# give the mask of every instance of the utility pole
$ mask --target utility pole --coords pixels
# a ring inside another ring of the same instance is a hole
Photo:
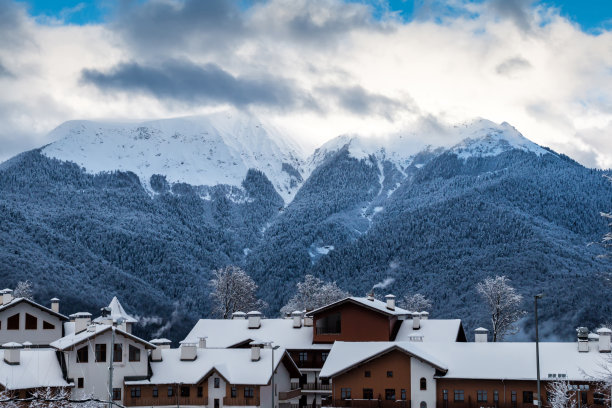
[[[538,299],[541,299],[543,296],[543,294],[537,294],[534,296],[535,318],[535,326],[536,348],[536,354],[537,376],[537,403],[538,407],[542,407],[541,402],[540,373],[539,349],[539,344],[538,321]]]
[[[115,335],[116,325],[119,325],[123,323],[125,319],[119,318],[115,323],[114,320],[111,324],[111,338],[110,351],[109,374],[109,397],[108,408],[113,408],[113,373],[114,369],[113,365],[114,361],[114,355]]]

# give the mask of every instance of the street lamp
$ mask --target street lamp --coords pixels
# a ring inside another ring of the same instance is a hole
[[[539,350],[539,344],[538,321],[538,299],[542,299],[543,295],[542,293],[534,295],[535,320],[536,354],[537,376],[537,403],[538,407],[541,407],[541,403],[540,374]]]
[[[280,348],[280,346],[273,346],[273,342],[271,340],[270,342],[264,343],[263,342],[264,346],[269,347],[271,350],[271,408],[275,408],[275,402],[274,377],[275,373],[274,354],[274,350],[276,350]]]

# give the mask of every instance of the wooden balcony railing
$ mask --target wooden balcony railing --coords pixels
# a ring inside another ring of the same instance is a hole
[[[365,399],[337,399],[333,400],[329,406],[336,407],[342,407],[365,408],[410,408],[411,405],[409,401],[400,400],[396,401],[392,401],[373,399],[369,400]]]
[[[260,400],[258,397],[246,398],[242,398],[244,397],[238,398],[224,397],[223,400],[223,404],[229,406],[260,406]]]
[[[287,392],[279,392],[279,399],[280,401],[284,401],[301,396],[302,395],[300,387]]]

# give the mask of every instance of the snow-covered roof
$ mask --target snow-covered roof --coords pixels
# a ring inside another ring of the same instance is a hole
[[[50,314],[56,316],[60,319],[65,321],[69,320],[67,316],[54,311],[51,309],[46,307],[26,298],[17,297],[19,298],[14,298],[8,303],[0,306],[0,312],[15,306],[21,303],[26,303],[41,310]]]
[[[151,361],[151,369],[153,374],[149,380],[125,381],[127,385],[162,384],[172,384],[176,383],[191,384],[196,384],[215,371],[231,384],[243,384],[264,385],[269,382],[271,375],[271,350],[264,348],[260,349],[260,360],[251,362],[251,348],[237,349],[221,349],[197,348],[197,358],[192,361],[182,361],[180,357],[181,351],[179,347],[175,349],[161,349],[162,361]],[[276,368],[285,354],[285,350],[281,348],[274,351],[274,362]]]
[[[313,327],[293,328],[293,319],[261,319],[261,326],[256,329],[248,329],[248,320],[244,319],[225,320],[219,319],[200,319],[186,337],[184,341],[195,343],[202,337],[207,337],[206,343],[208,348],[226,348],[252,341],[259,343],[271,341],[275,344],[287,349],[329,349],[332,345],[326,344],[313,344]]]
[[[123,319],[127,323],[137,323],[137,320],[128,314],[123,307],[115,295],[111,301],[108,307],[112,310],[110,316],[113,320],[113,322],[117,322],[119,319]],[[101,322],[105,319],[101,316],[93,320],[96,322]]]
[[[402,322],[395,339],[397,341],[415,341],[438,342],[455,342],[461,329],[461,319],[428,319],[420,320],[420,328],[414,331],[412,320],[409,319]]]
[[[307,316],[312,316],[317,313],[347,302],[350,302],[365,306],[373,310],[392,316],[404,316],[411,315],[411,312],[405,309],[396,306],[394,309],[387,308],[387,303],[376,299],[370,299],[366,297],[348,297],[306,313]]]
[[[76,333],[73,332],[51,343],[50,346],[58,350],[63,351],[99,335],[111,329],[111,325],[99,324],[94,324],[89,326],[86,330]],[[146,348],[156,348],[156,346],[138,337],[128,333],[119,328],[115,328],[115,334],[128,338],[145,345]]]
[[[20,350],[20,363],[16,365],[7,364],[4,360],[4,356],[5,350],[0,350],[0,384],[4,387],[10,390],[35,388],[42,387],[64,387],[72,385],[64,380],[59,362],[56,356],[55,350],[49,349],[38,348]]]
[[[446,366],[443,361],[438,359],[429,353],[421,349],[419,344],[412,342],[348,342],[336,341],[333,346],[328,356],[320,373],[320,377],[332,377],[342,373],[356,366],[393,350],[399,350],[424,361],[436,368],[442,371],[446,371]]]
[[[467,343],[452,343],[446,344],[441,348],[439,344],[431,343],[420,343],[418,347],[446,364],[448,370],[444,378],[536,380],[536,371],[535,342],[495,342],[484,343],[469,342]],[[599,353],[597,343],[590,343],[590,352],[578,352],[577,342],[539,342],[541,378],[548,379],[550,374],[564,374],[568,380],[576,381],[581,380],[587,380],[589,375],[596,376],[602,372],[602,364],[612,364],[609,353]]]

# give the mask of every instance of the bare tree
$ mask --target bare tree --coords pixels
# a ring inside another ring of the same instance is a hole
[[[236,266],[230,265],[214,271],[214,277],[211,281],[212,290],[211,295],[214,301],[214,311],[216,315],[225,319],[231,318],[232,314],[237,311],[247,311],[262,309],[268,306],[266,303],[256,298],[257,285],[249,275],[243,270]]]
[[[432,307],[432,303],[430,299],[427,298],[423,295],[419,293],[414,294],[410,295],[405,295],[401,303],[402,307],[410,311],[431,311]]]
[[[549,403],[552,408],[577,408],[577,403],[576,398],[573,397],[572,392],[573,390],[569,382],[570,381],[558,380],[559,381],[548,382],[547,389],[549,397]]]
[[[281,314],[287,314],[297,310],[312,310],[350,296],[349,293],[339,288],[335,282],[325,282],[311,275],[306,275],[303,282],[297,282],[297,293],[290,299],[286,305],[281,308]]]
[[[513,334],[518,332],[518,328],[515,324],[525,313],[521,307],[523,297],[509,284],[509,280],[504,276],[497,276],[493,278],[489,277],[476,285],[477,292],[479,293],[485,302],[490,312],[493,335],[493,342],[502,341],[507,334]]]
[[[33,294],[32,283],[28,280],[24,281],[22,281],[18,282],[15,289],[13,293],[14,297],[19,298],[24,298],[29,300],[33,300]]]
[[[32,394],[33,401],[29,402],[29,407],[34,408],[67,408],[71,406],[69,400],[69,392],[64,388],[55,389],[53,388],[47,387],[45,388],[40,388],[35,390]]]
[[[0,406],[4,408],[20,408],[19,403],[13,401],[14,398],[10,391],[9,391],[3,390],[5,391],[0,391]]]

